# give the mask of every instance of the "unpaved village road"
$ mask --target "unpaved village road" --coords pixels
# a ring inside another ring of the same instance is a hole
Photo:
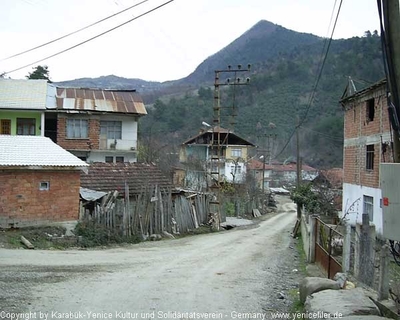
[[[293,255],[293,248],[288,248],[291,241],[290,232],[294,225],[296,215],[293,203],[286,200],[281,213],[261,222],[257,227],[155,242],[148,242],[121,248],[102,250],[68,250],[64,251],[20,250],[0,249],[0,306],[4,316],[4,311],[21,312],[32,311],[31,316],[39,319],[40,315],[47,315],[51,318],[93,319],[97,316],[115,319],[131,318],[146,319],[188,319],[192,317],[215,316],[225,319],[249,318],[248,314],[261,316],[274,311],[274,303],[278,298],[280,281],[293,273],[291,265],[282,265],[282,257]],[[199,314],[178,314],[182,312],[197,313]]]

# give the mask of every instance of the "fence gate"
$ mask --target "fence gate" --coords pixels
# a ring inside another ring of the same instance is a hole
[[[332,279],[336,273],[342,271],[342,267],[341,263],[343,255],[343,235],[319,219],[317,217],[315,226],[316,230],[315,231],[316,236],[315,239],[315,261],[322,269],[326,271],[328,278]]]

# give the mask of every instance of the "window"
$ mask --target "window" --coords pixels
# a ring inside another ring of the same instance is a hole
[[[103,136],[107,137],[107,139],[122,139],[122,122],[120,121],[101,121],[100,124],[100,134]]]
[[[232,149],[231,153],[232,157],[241,157],[242,155],[242,149]]]
[[[105,158],[105,162],[108,163],[113,163],[114,161],[113,156],[106,156]]]
[[[67,119],[67,128],[66,137],[69,138],[88,138],[88,120],[78,119]]]
[[[374,98],[373,98],[366,101],[366,112],[367,122],[372,121],[374,120],[374,116],[375,108]]]
[[[11,120],[5,119],[1,119],[0,122],[0,134],[9,135],[11,134]]]
[[[124,163],[124,157],[122,156],[116,156],[115,159],[116,163]]]
[[[238,165],[234,166],[236,165],[232,165],[231,168],[231,173],[234,174],[241,174],[242,170],[241,166]]]
[[[49,190],[49,182],[45,181],[47,182],[40,182],[39,186],[39,190],[41,191],[45,191]]]
[[[367,145],[366,148],[366,169],[369,170],[373,170],[374,168],[374,145]]]
[[[34,135],[36,134],[35,129],[35,125],[36,119],[32,118],[17,118],[17,135]]]
[[[369,218],[369,221],[373,221],[373,197],[364,195],[363,198],[363,212],[364,214],[368,214]]]

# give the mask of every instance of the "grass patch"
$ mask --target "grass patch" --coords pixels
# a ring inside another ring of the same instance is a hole
[[[299,235],[294,241],[295,241],[295,246],[297,253],[298,251],[299,256],[297,264],[297,267],[300,273],[304,276],[308,275],[307,274],[306,268],[307,264],[307,260],[306,255],[303,248],[303,243],[300,232]],[[300,302],[299,289],[300,288],[294,288],[289,290],[289,295],[291,299],[293,302],[290,307],[290,312],[293,314],[303,313],[304,311],[304,304]]]
[[[295,313],[303,313],[304,311],[304,306],[300,301],[298,288],[292,288],[294,289],[290,289],[288,293],[290,297],[293,302],[290,308],[290,313],[294,314]]]
[[[2,247],[14,249],[25,248],[25,247],[21,242],[21,236],[24,236],[27,240],[31,242],[34,247],[38,249],[64,249],[72,245],[70,241],[63,242],[62,236],[65,234],[65,228],[61,227],[51,226],[45,227],[31,227],[3,230],[0,233],[0,242]],[[56,242],[52,241],[53,236],[54,238],[58,238],[61,240]]]
[[[82,247],[88,248],[89,247],[104,246],[112,244],[131,243],[138,243],[142,240],[139,235],[125,236],[120,235],[120,233],[115,230],[110,230],[105,227],[101,226],[88,222],[79,222],[76,227],[74,232],[77,236],[82,237],[78,244]]]
[[[307,264],[307,260],[305,252],[303,248],[303,243],[300,232],[299,234],[300,234],[296,240],[296,244],[295,246],[299,255],[299,263],[298,267],[301,272],[305,275],[307,274],[306,268]]]

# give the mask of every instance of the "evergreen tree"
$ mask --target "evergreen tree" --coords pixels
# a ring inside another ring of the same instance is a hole
[[[35,67],[33,67],[33,69],[34,71],[30,73],[25,77],[28,79],[34,79],[32,80],[42,79],[46,80],[50,83],[52,83],[51,79],[50,81],[48,66],[44,65],[44,66],[39,65]]]

